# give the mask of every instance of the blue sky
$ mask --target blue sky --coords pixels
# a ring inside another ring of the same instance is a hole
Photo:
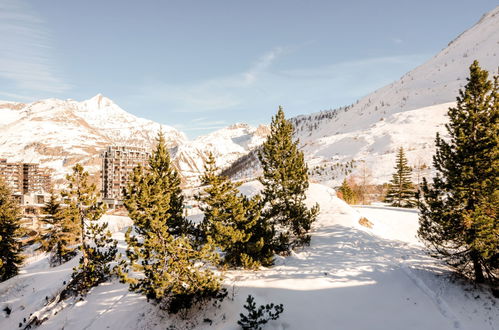
[[[222,0],[134,1],[0,0],[0,99],[25,102],[50,97],[85,100],[101,92],[132,114],[179,128],[192,138],[236,122],[268,123],[279,105],[283,105],[287,115],[292,116],[350,104],[374,90],[398,78],[409,70],[421,64],[447,45],[455,37],[478,21],[482,14],[497,6],[496,0],[410,0],[345,1],[285,0]]]

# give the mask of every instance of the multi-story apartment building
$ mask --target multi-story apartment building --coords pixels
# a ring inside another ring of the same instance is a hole
[[[0,175],[8,185],[14,194],[20,195],[33,193],[46,192],[50,190],[51,186],[51,176],[47,169],[41,168],[40,169],[39,164],[29,163],[10,163],[5,159],[0,159]]]
[[[123,198],[123,190],[129,181],[129,177],[135,167],[139,165],[145,166],[151,154],[141,147],[121,146],[109,146],[105,152],[101,155],[102,159],[102,194],[103,198],[109,206],[118,205],[120,204]]]
[[[22,164],[18,163],[8,163],[6,159],[0,159],[0,176],[7,184],[10,188],[14,194],[22,194],[23,188],[23,179]]]

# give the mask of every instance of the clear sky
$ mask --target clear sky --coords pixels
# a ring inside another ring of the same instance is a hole
[[[365,95],[398,78],[406,72],[423,63],[497,5],[497,0],[345,0],[341,1],[295,0],[167,0],[161,1],[91,0],[79,1],[57,0],[0,0],[0,100],[29,101],[52,97],[85,100],[100,92],[110,98],[128,112],[178,128],[192,138],[236,122],[246,122],[251,124],[268,123],[279,105],[283,105],[288,117],[350,104]]]

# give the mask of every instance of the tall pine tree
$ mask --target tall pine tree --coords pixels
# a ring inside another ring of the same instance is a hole
[[[284,110],[280,106],[277,114],[272,119],[271,132],[258,155],[263,168],[263,175],[260,180],[264,187],[263,192],[263,217],[274,225],[278,234],[275,240],[275,246],[276,252],[288,254],[293,247],[307,245],[310,241],[309,231],[313,222],[316,218],[319,211],[318,204],[309,210],[304,203],[306,191],[309,185],[308,178],[308,169],[302,152],[297,149],[298,141],[293,141],[293,125],[285,119]]]
[[[21,254],[22,249],[21,244],[19,241],[20,235],[19,229],[20,229],[19,221],[21,216],[19,206],[12,196],[9,188],[0,176],[0,281],[4,281],[16,275],[22,262],[23,258]]]
[[[392,176],[392,181],[391,179],[389,189],[385,198],[385,202],[389,203],[393,206],[398,207],[412,207],[416,206],[416,201],[415,197],[416,193],[413,184],[411,180],[412,170],[408,163],[403,147],[400,147],[396,157],[395,171]]]
[[[62,192],[64,203],[67,205],[64,214],[65,220],[79,225],[77,232],[80,236],[80,249],[82,253],[78,267],[74,269],[70,286],[77,293],[85,293],[92,287],[97,285],[106,279],[110,274],[109,263],[115,259],[117,248],[117,242],[111,238],[111,234],[107,227],[107,223],[96,223],[102,216],[106,209],[104,204],[99,201],[99,195],[95,184],[90,184],[88,179],[89,175],[80,164],[76,164],[73,168],[73,172],[66,176],[68,183],[68,189]]]
[[[449,122],[446,126],[451,139],[445,141],[437,133],[436,144],[437,149],[433,161],[437,173],[431,185],[423,180],[419,235],[436,253],[463,274],[473,276],[476,282],[497,279],[499,270],[499,222],[498,218],[499,196],[499,79],[496,75],[493,81],[488,80],[488,72],[481,69],[477,61],[470,66],[470,76],[464,89],[459,91],[456,107],[448,108]]]
[[[52,192],[49,200],[42,209],[43,213],[43,218],[41,218],[41,222],[47,224],[49,228],[43,231],[40,241],[42,250],[51,253],[51,265],[59,265],[76,255],[75,248],[72,246],[76,245],[80,238],[79,233],[80,232],[79,227],[80,223],[75,222],[74,217],[65,216],[68,214],[64,208],[62,207],[57,195]]]
[[[188,310],[195,303],[218,297],[221,292],[221,278],[211,271],[210,266],[218,262],[218,256],[210,239],[204,244],[196,244],[192,233],[192,226],[183,216],[183,199],[180,186],[180,178],[172,165],[162,132],[159,132],[157,146],[150,158],[146,169],[136,168],[131,177],[131,182],[126,189],[124,203],[134,224],[126,233],[128,263],[120,269],[122,280],[130,284],[130,290],[141,293],[171,313]],[[130,274],[130,271],[142,273],[139,277]]]
[[[273,254],[271,246],[273,234],[271,227],[267,225],[260,216],[260,199],[258,195],[250,199],[239,193],[237,188],[239,184],[232,183],[227,177],[218,175],[219,170],[216,166],[214,157],[210,152],[205,168],[205,172],[202,178],[202,184],[206,186],[203,194],[199,195],[198,199],[201,203],[201,209],[204,213],[204,219],[200,226],[205,237],[210,237],[216,246],[220,247],[224,254],[224,264],[233,267],[256,268],[262,264],[267,266],[272,264]]]

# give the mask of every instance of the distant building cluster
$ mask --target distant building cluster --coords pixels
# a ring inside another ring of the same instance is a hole
[[[33,163],[11,163],[7,162],[7,159],[0,159],[0,175],[6,182],[12,191],[14,195],[23,195],[37,193],[48,192],[51,188],[51,176],[48,169],[39,167],[39,164]]]
[[[135,167],[139,165],[145,166],[147,164],[150,154],[145,148],[128,146],[109,146],[101,156],[102,158],[102,193],[103,199],[109,207],[113,208],[122,203],[123,197],[123,190],[128,184],[130,175]]]
[[[52,189],[51,176],[48,169],[42,168],[38,164],[34,163],[8,162],[7,159],[0,159],[0,177],[4,180],[11,190],[12,194],[19,204],[23,213],[21,224],[26,227],[35,228],[38,226],[38,218],[41,210],[49,198],[49,191]]]

